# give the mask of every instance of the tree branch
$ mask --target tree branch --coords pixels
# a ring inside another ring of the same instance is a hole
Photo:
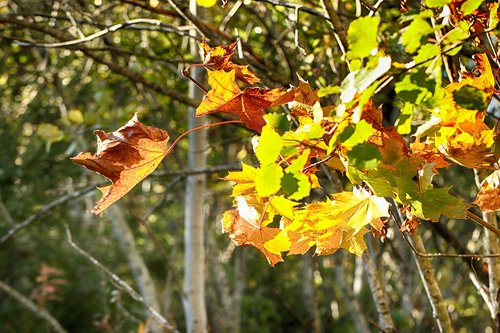
[[[183,33],[180,29],[168,24],[162,22],[162,21],[154,19],[138,18],[140,19],[134,19],[122,22],[114,25],[82,38],[70,40],[62,42],[48,43],[39,42],[35,41],[16,41],[21,46],[32,46],[48,48],[66,48],[74,45],[83,44],[104,36],[108,34],[134,25],[141,24],[145,24],[157,26],[162,27],[162,31],[176,32],[180,35],[185,36],[189,36],[188,32]]]
[[[443,301],[443,299],[439,285],[435,276],[434,269],[429,258],[422,256],[416,254],[419,253],[425,254],[426,251],[422,240],[418,232],[414,232],[412,236],[413,242],[408,241],[414,251],[412,253],[417,266],[418,271],[422,281],[433,311],[433,316],[437,323],[440,333],[453,333],[454,331],[449,314]],[[402,223],[403,219],[400,212],[397,208],[397,204],[394,199],[391,198],[391,207],[393,211],[393,216],[395,220]]]
[[[107,66],[111,71],[124,77],[133,82],[139,83],[152,90],[167,96],[169,96],[173,99],[190,106],[197,107],[197,103],[192,99],[177,90],[151,81],[147,79],[139,73],[125,67],[121,66],[115,61],[107,59],[93,51],[81,45],[72,45],[65,47],[69,49],[79,50],[89,57],[99,63]],[[8,23],[45,33],[61,41],[69,40],[71,36],[59,30],[32,22],[20,20],[9,17],[0,17],[0,23]]]
[[[60,333],[68,333],[61,325],[55,317],[47,310],[38,306],[28,298],[24,296],[20,293],[4,282],[0,280],[0,289],[2,290],[18,302],[27,309],[40,318],[48,322],[55,332]]]
[[[27,218],[21,222],[16,224],[5,234],[0,238],[0,244],[5,242],[12,237],[19,231],[23,228],[29,225],[45,214],[52,209],[72,199],[77,198],[95,189],[96,183],[88,186],[69,194],[62,196],[43,206],[35,213],[31,215]]]
[[[68,244],[82,256],[88,260],[101,271],[106,275],[136,301],[141,303],[146,307],[156,321],[164,327],[172,332],[179,333],[179,331],[174,327],[155,309],[145,301],[143,297],[128,284],[124,281],[102,264],[96,259],[73,242],[71,233],[69,228],[67,224],[65,224],[66,233],[67,239]]]

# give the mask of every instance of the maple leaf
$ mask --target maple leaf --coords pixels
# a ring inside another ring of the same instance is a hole
[[[235,78],[249,84],[254,84],[260,82],[260,79],[252,72],[248,69],[248,65],[238,65],[233,63],[231,59],[235,52],[238,42],[237,41],[228,45],[223,45],[212,48],[207,43],[203,42],[200,43],[200,47],[203,51],[203,63],[210,66],[212,69],[226,71],[235,70]]]
[[[234,69],[227,72],[223,71],[208,71],[208,83],[212,88],[204,97],[201,103],[196,110],[196,116],[201,116],[217,112],[225,112],[237,115],[243,121],[247,127],[260,133],[262,128],[266,123],[263,117],[265,114],[264,109],[290,102],[294,96],[292,91],[286,91],[280,88],[272,89],[266,89],[255,87],[249,87],[241,90],[236,81],[236,73]]]
[[[478,205],[482,211],[487,212],[491,212],[500,210],[500,170],[496,170],[482,181],[480,190],[474,202],[474,204]]]
[[[278,253],[289,250],[288,254],[304,254],[311,246],[316,246],[316,254],[321,255],[330,254],[342,247],[359,256],[366,247],[363,240],[363,235],[369,230],[365,227],[370,224],[379,229],[381,220],[389,217],[388,208],[390,204],[383,198],[374,196],[362,189],[356,189],[352,192],[342,192],[333,195],[333,200],[305,205],[302,209],[295,211],[294,218],[274,239],[269,241],[265,246],[271,252]]]
[[[126,194],[136,185],[155,170],[167,153],[167,143],[169,139],[168,133],[164,130],[142,124],[138,119],[136,113],[124,126],[111,133],[107,133],[101,130],[94,131],[97,137],[97,151],[95,155],[87,152],[81,153],[71,159],[75,162],[108,178],[113,184],[99,188],[103,194],[102,198],[97,202],[91,212],[97,215]]]
[[[254,207],[249,206],[245,198],[240,196],[235,199],[237,203],[237,210],[230,210],[225,212],[222,218],[223,232],[229,233],[230,237],[237,246],[252,246],[260,250],[266,257],[270,265],[273,266],[277,263],[283,261],[281,255],[268,251],[264,246],[264,244],[275,237],[280,231],[279,229],[265,226],[261,223],[259,214]]]

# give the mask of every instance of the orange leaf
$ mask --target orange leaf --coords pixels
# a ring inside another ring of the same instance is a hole
[[[222,70],[227,72],[235,69],[235,78],[249,84],[254,84],[260,82],[260,79],[255,76],[255,74],[248,69],[248,65],[238,65],[233,63],[231,59],[235,52],[238,41],[228,45],[211,48],[207,43],[203,42],[199,44],[204,52],[203,59],[203,63],[215,70]]]
[[[289,102],[293,99],[294,95],[292,91],[288,92],[281,88],[273,89],[266,89],[255,87],[251,87],[247,88],[242,91],[236,83],[235,78],[235,69],[228,72],[220,71],[208,71],[208,82],[212,88],[204,97],[202,102],[196,111],[196,116],[200,116],[218,112],[225,112],[237,115],[246,125],[250,129],[260,132],[265,123],[264,116],[264,109]]]
[[[260,222],[260,216],[254,207],[248,205],[246,200],[242,197],[237,197],[236,200],[238,204],[238,210],[232,210],[224,212],[222,219],[223,231],[229,233],[230,237],[237,246],[253,246],[260,250],[266,257],[270,265],[273,266],[277,263],[283,261],[281,256],[270,252],[264,247],[264,244],[275,237],[279,233],[280,229],[270,227],[262,226]]]
[[[100,188],[103,195],[91,212],[97,215],[126,194],[147,176],[155,170],[167,153],[166,145],[170,137],[166,131],[142,124],[138,119],[136,113],[126,125],[111,133],[107,133],[101,130],[94,131],[97,137],[97,151],[95,155],[85,152],[71,159],[75,162],[108,178],[113,184]]]
[[[489,176],[482,181],[480,190],[474,202],[474,204],[478,205],[482,211],[487,212],[491,212],[500,210],[500,171],[496,170]]]

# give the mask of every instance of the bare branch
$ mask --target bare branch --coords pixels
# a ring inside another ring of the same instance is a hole
[[[60,197],[47,204],[43,206],[35,213],[31,215],[27,218],[21,222],[16,224],[5,234],[0,238],[0,244],[3,243],[12,237],[19,231],[23,228],[29,225],[45,214],[52,209],[72,199],[77,198],[95,189],[96,185],[97,184],[93,184],[76,191]]]
[[[339,16],[335,10],[333,6],[332,0],[321,0],[321,3],[324,9],[327,14],[332,26],[334,30],[335,36],[338,42],[340,48],[343,54],[345,54],[348,48],[347,35]]]
[[[193,100],[181,92],[149,80],[139,73],[130,69],[130,68],[121,66],[117,62],[110,59],[109,60],[95,52],[81,45],[71,45],[66,48],[79,50],[89,57],[99,63],[107,66],[111,71],[124,77],[135,83],[139,83],[152,90],[167,96],[169,96],[173,99],[190,106],[196,107],[197,105]],[[62,41],[70,39],[70,36],[62,31],[32,22],[8,17],[0,17],[0,23],[8,23],[42,32],[47,34]]]
[[[71,233],[69,228],[67,224],[65,224],[67,239],[68,244],[82,256],[88,260],[101,271],[107,275],[110,279],[120,287],[129,295],[135,300],[145,306],[149,312],[150,312],[154,319],[164,327],[172,332],[179,333],[179,331],[174,327],[155,309],[145,301],[143,297],[128,284],[124,281],[102,264],[96,259],[73,242]]]
[[[140,18],[141,19],[134,19],[122,22],[109,27],[87,36],[82,38],[61,42],[49,43],[45,43],[34,41],[16,41],[21,46],[32,46],[48,48],[59,48],[82,44],[86,43],[111,33],[134,25],[141,24],[145,24],[157,26],[162,27],[164,30],[178,33],[180,35],[189,36],[189,32],[183,32],[182,29],[173,26],[169,24],[163,23],[161,20]]]
[[[55,332],[60,333],[68,333],[61,325],[55,317],[47,310],[38,306],[28,298],[24,296],[20,293],[4,282],[0,280],[0,289],[2,290],[14,299],[27,309],[40,318],[48,322]]]
[[[254,2],[261,2],[268,3],[275,6],[281,6],[287,8],[297,9],[300,11],[322,18],[329,21],[329,17],[321,12],[309,7],[297,4],[279,0],[254,0]]]
[[[186,177],[191,175],[204,174],[209,174],[222,172],[227,171],[237,171],[241,170],[241,166],[238,162],[234,164],[224,165],[213,166],[204,168],[197,168],[189,170],[185,170],[173,171],[169,170],[156,172],[151,175],[156,177],[167,176],[177,176]]]

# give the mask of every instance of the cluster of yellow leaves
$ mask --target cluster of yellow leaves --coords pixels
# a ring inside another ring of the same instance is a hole
[[[298,87],[269,89],[252,86],[261,80],[247,67],[231,61],[237,43],[213,48],[202,42],[203,66],[208,70],[208,82],[211,87],[196,111],[197,116],[221,112],[237,115],[247,127],[260,135],[254,141],[254,151],[260,166],[256,167],[242,163],[242,171],[230,172],[225,179],[234,182],[233,193],[235,208],[224,213],[222,220],[223,229],[238,246],[253,246],[263,253],[272,266],[283,260],[282,254],[303,254],[314,246],[317,255],[331,254],[341,248],[360,256],[366,247],[363,237],[369,230],[383,238],[385,231],[385,222],[389,216],[389,204],[383,197],[393,197],[407,209],[408,220],[404,227],[412,231],[418,224],[417,218],[436,221],[441,214],[462,219],[469,205],[448,193],[448,188],[434,189],[431,180],[437,170],[453,162],[471,168],[490,168],[499,159],[493,152],[495,133],[484,123],[485,111],[494,91],[494,78],[486,55],[476,55],[476,73],[462,73],[462,81],[447,85],[444,96],[434,115],[436,120],[417,131],[416,140],[408,150],[408,142],[393,126],[383,126],[382,110],[373,106],[371,100],[357,96],[347,110],[336,113],[335,106],[322,106],[318,95],[307,82],[300,80]],[[111,133],[97,130],[97,154],[81,153],[72,160],[108,178],[113,183],[101,189],[103,195],[91,212],[98,214],[122,197],[154,170],[169,151],[166,146],[170,136],[166,131],[139,123],[136,114],[126,125]],[[321,187],[316,172],[320,163],[345,173],[355,186],[352,192],[323,194],[323,198],[306,204],[303,200],[310,197],[311,190]],[[498,170],[485,180],[475,202],[484,211],[500,210]],[[287,103],[291,115],[296,121],[292,129],[280,131],[273,126],[273,115],[266,115],[266,109]]]
[[[493,148],[495,140],[495,132],[485,124],[484,119],[487,107],[493,95],[495,82],[491,67],[485,54],[476,54],[476,73],[462,72],[462,80],[448,85],[445,90],[445,95],[436,110],[435,115],[434,126],[424,125],[417,131],[416,142],[411,145],[412,150],[420,153],[422,157],[430,163],[436,163],[436,167],[443,167],[449,164],[445,161],[450,161],[469,168],[488,168],[499,159],[493,152]]]

